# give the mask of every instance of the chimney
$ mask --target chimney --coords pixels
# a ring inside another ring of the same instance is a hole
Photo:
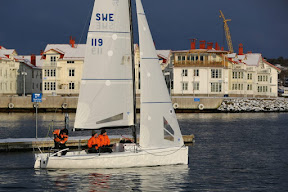
[[[239,50],[238,55],[243,55],[243,44],[241,42],[239,45]]]
[[[194,38],[195,39],[190,39],[191,50],[196,49],[196,39]]]
[[[217,41],[215,44],[215,50],[220,50],[220,47]]]
[[[213,46],[213,42],[209,42],[208,44],[207,42],[207,49],[212,50]]]
[[[75,48],[75,39],[71,38],[73,37],[71,35],[70,38],[69,44],[70,44],[72,48]]]
[[[224,47],[221,47],[221,50],[224,51]]]
[[[31,56],[31,64],[35,66],[36,66],[36,57],[33,53]]]
[[[43,55],[44,51],[42,50],[40,50],[40,55]]]
[[[206,45],[206,41],[205,40],[201,40],[203,41],[200,41],[200,49],[205,49]]]

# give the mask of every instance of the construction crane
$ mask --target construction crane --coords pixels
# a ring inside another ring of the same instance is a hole
[[[224,28],[226,37],[227,43],[229,50],[230,53],[233,53],[234,52],[233,48],[232,41],[229,28],[227,22],[232,20],[230,19],[225,19],[223,12],[220,10],[220,17],[219,15],[220,19],[222,17],[224,24]]]

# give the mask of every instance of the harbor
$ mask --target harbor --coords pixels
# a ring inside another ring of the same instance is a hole
[[[227,0],[200,2],[125,0],[88,0],[84,2],[67,0],[45,3],[34,0],[22,2],[3,0],[1,4],[0,59],[0,191],[170,191],[264,191],[287,191],[288,166],[288,98],[288,63],[286,47],[288,40],[285,35],[288,30],[286,23],[288,3],[278,1],[241,2],[236,5]]]

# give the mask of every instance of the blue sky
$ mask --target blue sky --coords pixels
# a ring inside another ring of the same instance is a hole
[[[276,58],[280,56],[288,58],[288,0],[240,0],[242,1],[225,0],[142,0],[147,17],[157,49],[173,49],[171,50],[190,49],[189,39],[194,38],[211,42],[217,42],[223,45],[223,22],[219,17],[219,9],[223,11],[225,17],[232,20],[229,24],[234,50],[238,51],[239,42],[244,44],[244,52],[250,51],[260,53],[265,57],[270,58]],[[51,0],[47,1],[37,0],[1,0],[0,5],[0,45],[9,48],[13,48],[17,50],[19,54],[39,54],[40,50],[45,48],[46,44],[59,43],[68,43],[70,34],[75,37],[77,44],[82,36],[80,43],[85,43],[88,26],[84,27],[88,16],[89,18],[93,0]],[[137,27],[135,24],[135,42],[138,42],[137,33]],[[135,9],[134,7],[134,21],[136,20]],[[136,1],[132,0],[134,6]]]

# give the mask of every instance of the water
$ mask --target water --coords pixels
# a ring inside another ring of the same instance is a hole
[[[34,158],[33,153],[0,153],[0,191],[228,191],[288,191],[288,113],[246,113],[224,114],[202,114],[178,114],[179,121],[183,134],[196,134],[196,143],[189,150],[189,166],[172,166],[137,168],[133,169],[79,170],[33,170]],[[0,114],[0,138],[15,137],[35,137],[35,118],[33,114]],[[63,127],[64,114],[39,114],[39,138],[50,134],[49,128],[53,119],[53,127]],[[72,128],[75,115],[70,113],[70,124]],[[89,135],[91,132],[78,132],[71,135]],[[114,129],[110,134],[118,133]],[[126,134],[130,134],[129,130],[125,130]]]

